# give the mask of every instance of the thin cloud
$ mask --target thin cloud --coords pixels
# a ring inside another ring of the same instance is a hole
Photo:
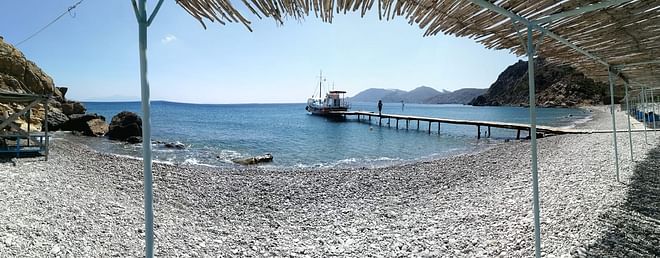
[[[172,35],[173,34],[170,34],[166,35],[162,40],[161,38],[161,42],[164,44],[167,44],[172,42],[176,40],[177,40],[176,36]]]

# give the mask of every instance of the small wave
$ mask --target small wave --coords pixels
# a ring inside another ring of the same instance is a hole
[[[189,165],[202,166],[215,168],[219,166],[217,166],[200,162],[198,159],[194,158],[187,158],[180,164],[185,165]]]

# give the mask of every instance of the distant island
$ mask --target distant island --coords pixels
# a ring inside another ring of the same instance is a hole
[[[427,86],[421,86],[410,91],[394,89],[371,88],[358,93],[350,99],[355,102],[376,102],[380,100],[387,103],[391,103],[403,101],[407,103],[434,104],[466,104],[473,99],[487,92],[487,89],[466,88],[453,91],[444,90],[440,91]]]

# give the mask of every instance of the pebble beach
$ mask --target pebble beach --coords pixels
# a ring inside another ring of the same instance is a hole
[[[534,253],[532,202],[529,140],[513,140],[495,145],[479,152],[435,160],[380,168],[344,168],[268,170],[255,167],[225,168],[185,165],[154,164],[155,255],[171,257],[283,257],[531,257]],[[0,163],[0,257],[142,257],[144,253],[144,230],[142,164],[140,160],[97,152],[81,144],[59,139],[52,142],[50,159],[24,158]],[[618,133],[620,183],[616,181],[611,134],[560,135],[539,139],[539,176],[540,182],[542,255],[546,257],[588,257],[592,256],[633,257],[652,257],[660,255],[659,165],[649,162],[660,158],[655,132],[633,133],[633,155],[636,162],[631,162],[628,133]],[[612,129],[608,107],[592,107],[593,120],[579,126],[588,129]],[[625,113],[616,112],[619,129],[627,129]],[[644,128],[640,123],[633,121],[633,128]]]

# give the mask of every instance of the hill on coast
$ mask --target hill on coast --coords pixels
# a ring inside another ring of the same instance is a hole
[[[594,81],[572,67],[564,65],[552,65],[539,58],[535,60],[536,101],[539,106],[548,107],[569,107],[589,105],[609,104],[609,88],[605,83]],[[484,94],[474,98],[468,104],[478,106],[529,106],[527,62],[521,60],[508,67],[499,75],[497,79]]]
[[[362,91],[350,99],[356,102],[376,102],[381,99],[383,102],[390,103],[403,101],[407,103],[434,104],[466,104],[475,97],[485,93],[486,89],[473,89],[469,88],[457,90],[452,92],[447,90],[439,91],[427,86],[421,86],[410,91],[406,91],[397,89],[390,89],[372,88]]]

